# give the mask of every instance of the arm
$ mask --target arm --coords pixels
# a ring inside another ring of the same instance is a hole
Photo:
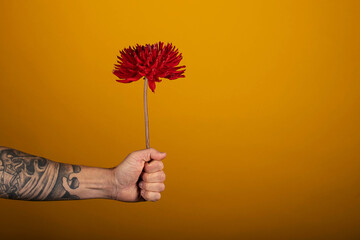
[[[160,192],[165,188],[164,184],[165,176],[162,161],[167,154],[161,153],[154,149],[149,149],[137,151],[129,154],[121,164],[114,168],[110,169],[74,165],[55,162],[44,158],[35,156],[13,149],[4,147],[0,147],[0,198],[24,200],[67,200],[100,198],[134,202],[146,200],[151,201],[155,201],[159,200],[161,196]]]

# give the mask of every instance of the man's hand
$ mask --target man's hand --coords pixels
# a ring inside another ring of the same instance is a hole
[[[165,188],[164,182],[165,178],[162,161],[167,155],[154,149],[141,150],[129,154],[122,163],[113,169],[92,167],[55,162],[44,158],[32,155],[10,148],[4,147],[0,147],[0,176],[2,176],[0,183],[0,198],[43,201],[93,199],[112,199],[129,202],[146,201],[156,201],[160,199],[161,193]]]
[[[114,191],[111,197],[116,200],[130,202],[145,201],[158,201],[161,197],[161,193],[165,188],[164,182],[165,180],[165,174],[163,170],[164,166],[162,160],[166,157],[166,153],[162,153],[152,148],[144,150],[136,151],[128,155],[123,162],[113,169],[114,181]]]

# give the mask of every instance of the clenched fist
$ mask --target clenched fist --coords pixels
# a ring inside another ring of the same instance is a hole
[[[158,201],[161,197],[161,193],[165,188],[165,174],[163,170],[164,166],[162,160],[166,157],[166,153],[160,152],[152,148],[148,149],[133,152],[126,157],[116,168],[112,169],[114,178],[113,183],[113,189],[112,198],[116,200],[129,202],[148,201]]]

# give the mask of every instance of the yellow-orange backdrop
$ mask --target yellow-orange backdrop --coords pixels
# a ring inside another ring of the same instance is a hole
[[[0,5],[0,144],[62,162],[105,167],[115,166],[130,152],[144,147],[142,81],[126,85],[116,83],[112,71],[119,49],[138,43],[173,42],[183,54],[187,70],[185,79],[160,82],[155,94],[149,96],[151,146],[168,153],[166,161],[167,189],[159,203],[129,204],[105,200],[42,203],[0,200],[0,238],[89,239],[196,239],[360,239],[360,106],[360,60],[359,1],[164,1],[1,1]]]

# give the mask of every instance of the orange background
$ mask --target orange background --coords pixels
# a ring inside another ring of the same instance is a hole
[[[360,239],[360,96],[360,58],[359,1],[147,1],[8,1],[0,0],[0,144],[62,162],[104,167],[116,166],[129,152],[145,147],[142,97],[143,81],[119,85],[112,71],[119,50],[130,45],[162,41],[174,43],[184,55],[183,63],[187,65],[186,78],[159,83],[155,94],[149,93],[151,146],[169,154],[165,162],[167,189],[159,203],[130,204],[106,200],[95,200],[60,202],[29,202],[0,200],[1,238],[82,239],[246,239]]]

